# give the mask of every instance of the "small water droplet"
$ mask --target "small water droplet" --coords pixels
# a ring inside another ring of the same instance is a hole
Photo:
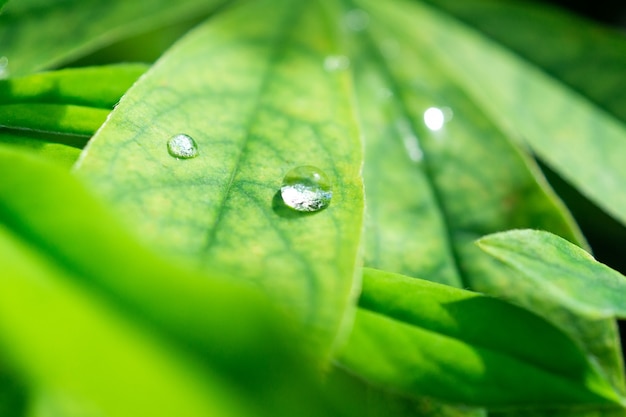
[[[352,9],[345,14],[344,19],[344,23],[347,29],[356,32],[365,31],[369,25],[370,21],[369,14],[363,10],[359,9]]]
[[[280,190],[283,201],[287,206],[297,211],[304,212],[315,212],[326,208],[330,203],[332,196],[332,188],[328,177],[318,168],[311,166],[300,166],[289,171],[285,176]]]
[[[8,66],[9,62],[7,57],[5,56],[1,56],[0,59],[0,79],[8,78],[9,74]]]
[[[188,159],[196,157],[198,154],[198,150],[197,145],[193,138],[185,134],[177,134],[168,140],[167,144],[167,148],[170,155],[177,158],[184,159]]]
[[[452,110],[448,107],[439,108],[435,107],[429,107],[424,113],[423,117],[425,125],[432,131],[438,131],[442,129],[445,123],[451,120],[453,116]]]
[[[348,69],[350,65],[350,61],[348,57],[341,55],[330,55],[325,58],[324,63],[324,70],[331,72],[337,71],[344,70]]]

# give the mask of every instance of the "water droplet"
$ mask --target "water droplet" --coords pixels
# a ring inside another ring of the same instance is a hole
[[[412,127],[410,121],[409,123],[406,119],[402,119],[397,121],[396,125],[406,150],[409,157],[412,161],[416,162],[420,162],[424,159],[424,154],[422,149],[418,138],[415,134]]]
[[[347,12],[344,17],[344,23],[347,29],[352,30],[350,31],[358,32],[366,30],[369,25],[370,19],[369,14],[363,10],[359,9],[354,9]]]
[[[341,55],[330,55],[325,58],[324,63],[324,69],[327,71],[332,72],[336,71],[345,70],[349,68],[350,62],[349,58],[345,56]]]
[[[429,129],[433,131],[437,131],[441,129],[445,122],[445,117],[443,112],[441,109],[434,107],[430,107],[425,111],[423,116],[424,122]]]
[[[8,66],[9,62],[7,57],[5,56],[1,56],[0,59],[0,79],[8,78],[9,74]]]
[[[188,159],[196,157],[198,154],[198,150],[197,145],[193,138],[185,134],[177,134],[168,140],[167,145],[168,151],[171,156],[182,159]]]
[[[434,107],[430,107],[425,111],[423,116],[424,122],[429,129],[433,131],[439,131],[443,127],[445,123],[451,120],[453,116],[452,110],[448,107],[440,108]]]
[[[332,188],[329,179],[322,171],[315,167],[311,166],[300,166],[289,171],[285,176],[280,190],[283,201],[287,206],[297,211],[304,212],[315,212],[326,208],[330,203],[332,196]]]

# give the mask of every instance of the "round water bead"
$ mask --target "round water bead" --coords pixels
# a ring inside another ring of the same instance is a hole
[[[304,212],[315,212],[326,208],[330,203],[332,196],[332,188],[328,177],[319,169],[315,167],[306,165],[294,168],[285,175],[281,188],[281,196],[285,204],[289,207],[297,211]]]
[[[196,157],[198,154],[198,150],[197,145],[193,138],[185,134],[177,134],[168,140],[167,144],[167,148],[170,155],[177,158],[184,159],[188,159]]]

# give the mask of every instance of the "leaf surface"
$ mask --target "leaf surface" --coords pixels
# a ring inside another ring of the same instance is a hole
[[[424,43],[438,52],[438,56],[459,82],[501,128],[514,137],[525,140],[537,155],[588,198],[622,223],[626,223],[626,169],[620,157],[626,153],[626,126],[624,122],[594,104],[585,97],[548,76],[539,69],[498,45],[481,34],[431,9],[423,27],[418,31]],[[607,89],[606,81],[611,88],[602,95],[622,96],[619,92],[624,86],[620,63],[624,60],[622,51],[626,51],[626,39],[612,35],[611,40],[590,49],[606,51],[609,61],[606,80],[601,82],[597,88]],[[560,37],[568,40],[558,45],[563,49],[587,49],[592,40],[584,46],[576,36],[572,41],[563,31],[580,31],[580,22],[562,18],[558,25],[550,25],[551,31],[561,28]],[[591,60],[586,53],[579,60]],[[575,62],[569,67],[580,68]],[[566,59],[561,65],[568,65]]]
[[[120,226],[119,220],[88,193],[80,182],[62,168],[41,161],[23,152],[0,147],[0,174],[8,178],[0,184],[0,224],[7,239],[7,250],[0,257],[3,263],[15,262],[16,271],[20,271],[30,265],[20,254],[31,253],[30,257],[43,260],[36,275],[55,296],[55,280],[61,278],[87,298],[81,305],[72,307],[78,317],[81,307],[89,311],[91,304],[106,304],[106,309],[143,332],[155,333],[158,337],[149,344],[172,346],[177,357],[201,361],[200,371],[209,366],[209,374],[217,373],[226,386],[234,385],[239,393],[262,414],[291,416],[296,414],[306,416],[337,415],[334,394],[322,390],[312,358],[317,358],[318,353],[304,345],[304,336],[292,324],[291,318],[276,309],[257,289],[214,273],[205,274],[175,263],[145,248]],[[58,366],[74,360],[72,354],[64,355],[58,352],[55,356]],[[22,359],[29,366],[41,371],[35,359],[26,355]],[[79,349],[72,337],[58,344],[68,344],[68,350]],[[78,382],[87,375],[78,373],[75,377]],[[7,277],[16,277],[19,272],[7,272]],[[31,315],[26,306],[21,315]],[[35,331],[35,317],[29,326]],[[352,399],[345,398],[347,410]],[[113,382],[102,382],[103,388]],[[17,312],[20,307],[16,304],[13,311]],[[11,337],[6,343],[15,342]]]
[[[324,70],[326,56],[337,54],[337,41],[321,4],[283,1],[268,14],[269,1],[242,4],[196,29],[181,40],[129,91],[85,151],[76,172],[117,208],[117,212],[147,241],[160,250],[212,271],[231,271],[231,276],[256,283],[297,316],[310,332],[312,342],[324,355],[337,337],[359,275],[358,261],[363,205],[363,195],[360,175],[361,149],[353,116],[348,72]],[[314,165],[328,175],[334,190],[329,208],[309,215],[291,211],[280,199],[279,191],[284,175],[294,167]],[[180,133],[190,135],[198,145],[199,157],[181,161],[168,155],[167,140]]]
[[[350,369],[356,369],[378,384],[414,395],[424,395],[455,402],[502,408],[520,406],[583,404],[620,404],[620,399],[611,386],[587,360],[585,356],[573,342],[555,327],[536,315],[500,300],[439,284],[375,270],[366,269],[362,294],[354,328],[347,345],[340,354],[339,361]],[[497,316],[499,320],[495,322],[490,319]]]
[[[626,302],[623,297],[626,292],[626,278],[618,272],[597,261],[587,252],[555,235],[546,232],[533,230],[517,230],[490,235],[482,238],[477,242],[480,248],[517,271],[550,298],[557,300],[561,304],[592,319],[615,317],[626,318]]]
[[[517,228],[533,228],[547,230],[579,244],[584,244],[579,232],[561,203],[557,201],[527,154],[485,109],[483,103],[468,92],[464,83],[441,56],[443,50],[450,54],[464,41],[459,31],[445,38],[445,43],[434,43],[430,35],[456,23],[425,6],[412,2],[378,2],[363,0],[356,3],[370,14],[370,26],[358,34],[355,67],[359,105],[366,145],[365,182],[368,199],[368,223],[366,251],[366,265],[506,297],[547,318],[580,343],[590,355],[596,358],[617,387],[623,386],[622,366],[615,321],[584,323],[574,314],[566,314],[552,302],[539,300],[534,296],[535,288],[511,281],[505,268],[480,253],[472,242],[486,234]],[[430,129],[425,112],[436,111],[437,126]]]
[[[185,0],[174,3],[163,0],[153,0],[137,2],[98,0],[64,0],[51,2],[38,0],[11,1],[0,16],[0,45],[2,45],[2,55],[8,59],[8,69],[4,75],[18,76],[53,67],[119,40],[157,27],[164,26],[199,15],[207,15],[225,1],[217,0],[206,1],[198,0]]]
[[[70,167],[78,157],[79,151],[86,143],[88,139],[101,125],[110,111],[124,93],[149,66],[142,64],[122,64],[106,66],[60,70],[4,80],[0,80],[0,127],[0,142],[29,149]]]

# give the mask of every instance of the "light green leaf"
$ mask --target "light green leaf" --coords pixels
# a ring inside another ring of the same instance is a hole
[[[368,219],[366,265],[506,297],[547,318],[584,346],[586,352],[595,357],[618,388],[623,386],[622,364],[615,323],[611,320],[601,323],[582,323],[574,314],[566,315],[551,302],[538,302],[534,297],[535,288],[511,283],[507,271],[475,247],[473,241],[486,234],[517,228],[544,229],[578,243],[582,241],[580,234],[562,205],[557,201],[524,151],[516,148],[514,142],[485,113],[480,102],[475,102],[453,69],[441,62],[441,51],[454,51],[463,40],[447,39],[447,43],[433,43],[430,36],[448,25],[448,19],[426,6],[409,2],[380,2],[361,0],[357,3],[370,15],[369,29],[359,34],[355,68],[361,115],[366,144],[365,182],[368,199]],[[439,109],[444,118],[438,130],[429,128],[424,118],[428,108]],[[440,27],[431,28],[437,21]]]
[[[375,270],[366,269],[362,294],[354,328],[347,344],[339,355],[339,362],[349,369],[383,386],[409,394],[430,396],[448,401],[502,408],[520,406],[554,406],[572,404],[621,404],[621,400],[606,380],[601,376],[574,343],[556,328],[541,318],[525,310],[497,299],[439,284]],[[497,322],[492,321],[492,317],[499,317]]]
[[[201,372],[191,359],[145,329],[138,328],[96,297],[75,286],[63,272],[57,270],[43,257],[35,253],[24,243],[17,240],[2,226],[0,230],[0,251],[2,255],[3,273],[0,279],[0,348],[4,356],[26,376],[33,387],[42,386],[67,400],[71,400],[70,407],[80,409],[84,415],[96,413],[113,417],[125,416],[173,414],[181,416],[205,416],[210,415],[245,416],[250,414],[243,411],[244,406],[205,369]]]
[[[69,69],[4,80],[0,80],[0,127],[0,142],[29,149],[67,166],[71,166],[78,157],[79,151],[86,144],[87,140],[101,125],[110,111],[124,93],[148,67],[142,64],[124,64],[89,68]]]
[[[360,273],[358,257],[363,206],[362,184],[360,176],[361,148],[353,116],[349,73],[324,70],[325,57],[337,53],[337,41],[324,8],[317,2],[282,1],[278,4],[269,0],[244,4],[199,27],[177,43],[127,94],[86,149],[76,172],[116,207],[119,216],[152,246],[211,271],[231,271],[231,276],[256,283],[296,316],[310,333],[310,343],[327,356],[349,308]],[[279,192],[284,175],[296,166],[314,165],[327,174],[333,186],[331,206],[319,212],[306,214],[289,210],[280,199]],[[167,140],[180,133],[188,134],[198,143],[199,157],[181,161],[167,154]]]
[[[622,162],[622,155],[626,154],[626,125],[620,120],[596,106],[586,98],[566,87],[510,51],[506,50],[476,31],[427,7],[414,3],[429,16],[415,33],[423,43],[433,49],[446,67],[501,128],[512,136],[525,140],[538,156],[597,205],[622,222],[626,224],[626,167]],[[614,38],[610,45],[618,44],[613,53],[617,54],[626,49],[626,40]],[[623,86],[622,70],[618,64],[615,70],[619,72],[619,83]],[[569,30],[578,31],[581,26],[573,25]],[[578,59],[592,59],[587,54]],[[608,69],[608,79],[614,70]],[[620,94],[611,89],[610,94]],[[575,48],[582,48],[573,41]],[[569,26],[564,20],[561,25]],[[604,78],[596,75],[593,79]],[[601,47],[591,47],[597,50]]]
[[[618,272],[597,261],[587,252],[555,235],[543,231],[529,230],[517,230],[485,236],[476,242],[480,248],[520,273],[549,298],[568,308],[592,319],[619,317],[626,317],[626,278]]]
[[[150,66],[143,64],[118,64],[105,66],[78,68],[72,68],[20,77],[0,80],[0,105],[29,103],[38,104],[68,104],[93,108],[112,109],[122,96],[132,85]]]
[[[0,224],[19,250],[21,240],[38,257],[49,259],[41,269],[40,275],[49,279],[59,274],[76,286],[105,302],[115,313],[143,328],[155,332],[168,344],[176,345],[182,357],[196,356],[231,383],[253,404],[273,415],[291,416],[296,414],[304,416],[334,415],[334,394],[322,392],[312,358],[317,358],[317,352],[305,346],[302,334],[295,329],[290,318],[276,310],[258,290],[214,273],[204,274],[170,263],[167,258],[148,250],[133,239],[110,213],[84,189],[83,185],[63,169],[43,162],[23,152],[0,148],[0,175],[7,178],[0,185]],[[73,356],[56,356],[60,363],[73,361]],[[11,260],[2,252],[1,259],[3,263]],[[352,399],[344,398],[345,404],[351,404]]]
[[[0,106],[0,127],[12,129],[27,129],[42,132],[59,133],[88,136],[102,125],[110,111],[106,110],[72,105],[38,104],[27,103],[29,104],[9,104]]]
[[[48,159],[68,168],[72,167],[79,156],[82,148],[88,139],[82,136],[49,135],[31,131],[13,131],[0,128],[0,143],[17,148],[26,149],[33,154],[38,154]]]
[[[225,1],[219,0],[185,0],[174,2],[162,0],[153,0],[137,2],[98,0],[70,0],[60,1],[23,0],[11,2],[0,16],[0,55],[8,59],[8,73],[13,76],[22,75],[56,66],[71,59],[76,58],[121,39],[199,15],[207,15]]]

